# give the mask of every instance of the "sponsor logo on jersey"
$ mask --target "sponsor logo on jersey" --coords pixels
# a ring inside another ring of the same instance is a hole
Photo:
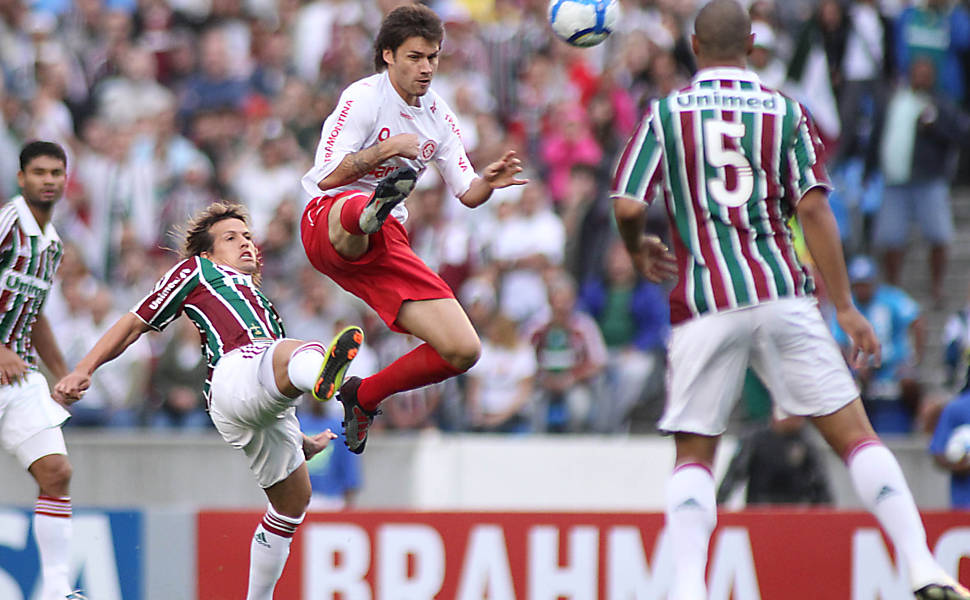
[[[452,131],[457,137],[461,138],[461,133],[459,128],[451,115],[446,115],[445,120],[449,125]]]
[[[9,271],[3,279],[3,289],[24,294],[30,297],[37,297],[45,295],[49,289],[51,283],[42,279],[14,271]]]
[[[691,89],[675,95],[673,109],[682,111],[708,108],[713,109],[776,113],[781,112],[785,106],[779,106],[778,100],[775,95],[757,91],[716,89],[706,90]]]
[[[154,300],[149,305],[150,310],[157,310],[174,289],[180,285],[194,270],[187,268],[183,268],[179,273],[177,278],[173,279],[160,290]]]
[[[346,120],[354,101],[352,99],[346,101],[339,113],[335,123],[328,135],[325,144],[325,160],[330,160],[333,156],[333,151],[336,139],[346,124]]]
[[[421,147],[420,152],[421,158],[426,161],[430,160],[434,154],[436,150],[437,146],[433,140],[427,140]]]
[[[413,116],[406,113],[402,111],[399,111],[400,116],[403,118],[410,120],[415,120]]]
[[[378,179],[382,179],[394,171],[397,167],[393,165],[385,165],[377,167],[367,174]]]

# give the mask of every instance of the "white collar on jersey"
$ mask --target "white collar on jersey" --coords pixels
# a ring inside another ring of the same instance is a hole
[[[17,196],[12,201],[17,211],[21,228],[29,237],[41,237],[41,248],[45,248],[51,243],[60,239],[52,223],[48,222],[42,232],[40,227],[28,206],[25,199],[21,196]]]
[[[735,67],[710,67],[697,72],[693,78],[691,83],[696,83],[701,81],[722,80],[735,80],[746,81],[757,84],[761,84],[759,76],[753,71]]]

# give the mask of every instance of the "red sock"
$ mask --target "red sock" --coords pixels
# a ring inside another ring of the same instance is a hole
[[[358,193],[347,197],[341,209],[340,216],[340,222],[345,231],[351,234],[358,235],[364,235],[365,232],[360,228],[359,221],[362,212],[367,203],[372,195],[364,193]]]
[[[414,389],[435,383],[457,375],[463,372],[446,361],[429,344],[425,343],[404,355],[377,373],[362,380],[357,392],[357,400],[365,410],[374,411],[385,398],[399,392]]]

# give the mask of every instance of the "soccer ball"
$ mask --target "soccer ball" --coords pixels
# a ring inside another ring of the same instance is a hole
[[[618,0],[550,0],[548,7],[548,18],[553,31],[560,38],[573,46],[588,47],[598,44],[605,40],[614,30],[620,15],[620,8]]]
[[[947,441],[944,451],[944,455],[946,459],[953,463],[960,462],[970,451],[970,425],[960,425],[954,429]]]

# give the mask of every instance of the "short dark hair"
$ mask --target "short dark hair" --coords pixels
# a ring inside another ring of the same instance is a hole
[[[391,11],[384,19],[374,44],[374,59],[375,69],[379,72],[384,70],[388,66],[383,57],[383,50],[390,49],[393,53],[408,39],[412,37],[419,37],[440,45],[444,37],[444,27],[440,18],[433,10],[421,4],[411,4],[401,6]]]
[[[60,145],[53,142],[36,140],[28,143],[22,148],[19,159],[20,170],[24,171],[29,163],[36,158],[40,156],[45,156],[54,158],[63,162],[66,168],[67,163],[67,159],[65,151]]]
[[[183,259],[195,256],[199,256],[203,253],[212,251],[214,244],[214,239],[210,232],[211,227],[221,221],[228,219],[238,219],[248,224],[248,212],[244,206],[239,204],[215,201],[194,215],[187,224],[184,233],[184,241],[180,253]]]

